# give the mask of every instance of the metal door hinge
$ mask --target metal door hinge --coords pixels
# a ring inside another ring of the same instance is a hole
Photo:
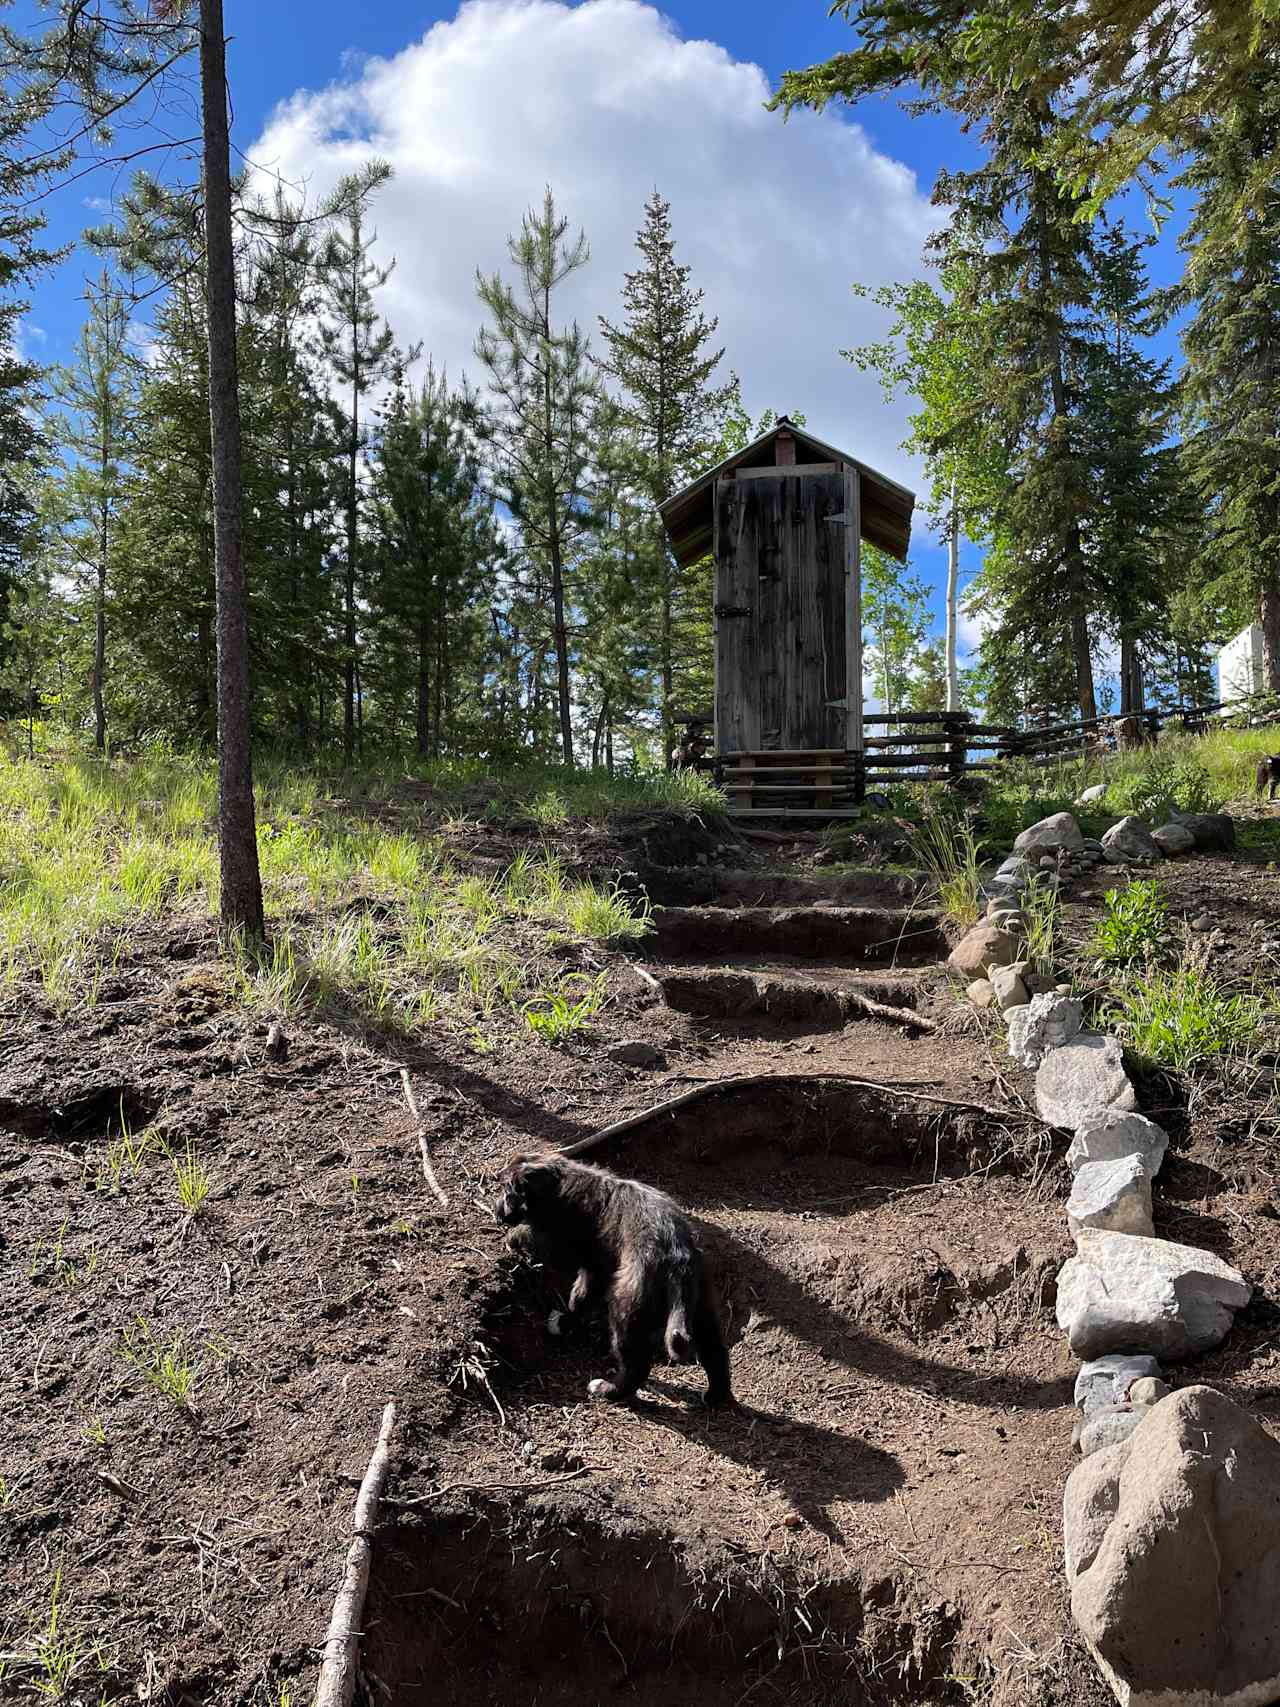
[[[714,607],[714,614],[717,618],[744,617],[752,614],[752,606],[736,606],[717,603]]]

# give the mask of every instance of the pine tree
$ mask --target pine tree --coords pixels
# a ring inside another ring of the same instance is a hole
[[[1196,195],[1196,209],[1182,240],[1188,266],[1176,301],[1193,309],[1182,335],[1185,365],[1181,383],[1188,437],[1187,459],[1210,516],[1210,557],[1204,566],[1216,592],[1262,626],[1266,687],[1280,692],[1280,427],[1276,407],[1280,388],[1280,188],[1274,164],[1280,140],[1280,33],[1268,31],[1252,76],[1239,82],[1229,107],[1198,129],[1195,156],[1179,182]]]
[[[717,387],[711,382],[724,350],[708,348],[719,324],[702,313],[703,291],[690,287],[690,268],[676,261],[669,205],[655,189],[645,206],[645,221],[635,240],[644,264],[625,276],[622,295],[626,318],[618,326],[601,316],[599,324],[610,354],[599,365],[618,387],[621,426],[632,442],[635,482],[655,508],[705,467],[735,388],[732,381]],[[651,563],[657,634],[657,657],[664,752],[670,765],[674,743],[677,606],[681,576],[656,513],[649,520],[648,556]]]
[[[343,760],[350,765],[356,748],[358,656],[357,603],[359,587],[361,461],[369,432],[360,412],[367,392],[389,374],[395,342],[390,327],[379,321],[373,294],[387,282],[395,262],[379,268],[370,257],[376,234],[366,237],[361,203],[357,202],[347,211],[346,230],[330,233],[318,261],[322,310],[326,317],[319,334],[319,346],[336,383],[344,389],[349,402],[341,417],[346,552],[344,570],[343,627]]]
[[[60,488],[62,537],[75,570],[89,569],[93,579],[94,647],[91,686],[96,747],[100,753],[106,750],[108,718],[106,705],[108,584],[116,543],[116,527],[132,439],[140,366],[129,344],[129,303],[126,295],[105,268],[96,282],[87,282],[88,315],[77,345],[75,361],[53,375],[52,396],[61,407],[52,432],[66,460]]]
[[[373,506],[376,524],[373,594],[383,668],[400,666],[399,673],[412,683],[414,743],[419,756],[440,757],[449,735],[456,672],[465,632],[475,625],[476,601],[490,581],[498,549],[491,511],[481,489],[475,401],[465,389],[455,393],[430,362],[419,388],[409,387],[401,364],[377,444],[373,470]]]
[[[590,259],[585,234],[567,243],[568,221],[558,213],[549,187],[541,211],[529,210],[518,236],[508,238],[508,252],[519,281],[518,294],[499,275],[477,275],[477,291],[493,322],[479,333],[475,352],[488,373],[494,406],[487,430],[498,492],[519,524],[536,606],[549,601],[556,674],[556,707],[561,757],[567,768],[574,765],[567,585],[579,552],[598,524],[592,446],[593,425],[601,390],[579,325],[557,326],[553,304],[557,289]],[[537,726],[540,696],[540,672],[533,677],[530,712]]]

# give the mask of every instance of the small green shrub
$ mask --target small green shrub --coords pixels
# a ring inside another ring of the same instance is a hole
[[[1229,993],[1205,966],[1184,961],[1171,968],[1155,968],[1118,991],[1104,1021],[1116,1030],[1134,1055],[1155,1065],[1186,1071],[1227,1057],[1250,1054],[1263,1042],[1269,1006],[1257,996]]]
[[[1040,880],[1033,880],[1022,893],[1021,908],[1025,922],[1027,947],[1026,956],[1035,972],[1048,976],[1054,972],[1057,933],[1059,921],[1059,893],[1056,888]]]
[[[585,1031],[602,1004],[604,995],[603,978],[587,981],[580,975],[570,975],[558,991],[543,993],[525,1003],[522,1011],[526,1024],[536,1037],[554,1044]],[[571,999],[572,990],[583,982],[587,983],[586,992],[576,1000]]]
[[[927,875],[932,892],[944,914],[962,928],[974,924],[981,912],[981,884],[977,841],[969,824],[938,812],[927,815],[911,837],[914,853]]]
[[[1162,885],[1154,879],[1136,879],[1127,888],[1111,890],[1105,897],[1103,914],[1087,943],[1087,952],[1095,959],[1108,965],[1123,966],[1155,959],[1166,941],[1168,926],[1168,904]]]
[[[188,1215],[193,1218],[200,1213],[208,1196],[211,1182],[209,1173],[188,1138],[184,1156],[171,1158],[179,1198]]]
[[[1157,823],[1166,821],[1172,811],[1197,812],[1217,811],[1222,802],[1222,796],[1209,772],[1194,753],[1183,749],[1158,747],[1143,756],[1141,764],[1109,786],[1107,800],[1122,811]]]

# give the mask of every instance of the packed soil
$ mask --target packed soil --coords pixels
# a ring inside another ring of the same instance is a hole
[[[1008,1068],[994,1024],[958,1004],[935,955],[847,956],[840,936],[828,961],[737,938],[732,969],[766,988],[871,990],[937,1028],[850,1016],[819,999],[676,1007],[661,998],[665,979],[708,981],[704,935],[595,954],[611,993],[590,1034],[558,1048],[491,1026],[479,1054],[467,1027],[444,1022],[413,1042],[291,1019],[285,1060],[268,1052],[268,1022],[238,1005],[206,923],[178,918],[142,937],[92,1009],[58,1018],[26,987],[0,1015],[0,1277],[8,1352],[0,1376],[0,1697],[279,1706],[309,1699],[350,1533],[352,1504],[389,1398],[400,1406],[397,1456],[377,1529],[358,1699],[410,1703],[706,1702],[974,1702],[1100,1707],[1110,1698],[1071,1630],[1062,1578],[1060,1508],[1071,1457],[1073,1363],[1053,1319],[1054,1276],[1066,1255],[1064,1139],[1028,1116],[1029,1083]],[[659,1369],[633,1410],[589,1403],[586,1382],[606,1368],[599,1318],[561,1320],[565,1279],[510,1254],[489,1210],[495,1174],[514,1151],[573,1143],[693,1089],[698,1097],[595,1148],[589,1157],[669,1190],[699,1221],[724,1300],[737,1408],[706,1412],[699,1369]],[[1280,1222],[1274,1213],[1275,1088],[1193,1085],[1142,1079],[1142,1105],[1171,1129],[1174,1148],[1156,1187],[1158,1231],[1219,1249],[1258,1289],[1221,1353],[1177,1378],[1209,1380],[1280,1425]],[[723,897],[729,909],[880,909],[886,942],[920,914],[909,880],[885,872],[824,874],[815,838],[759,844],[655,816],[626,837],[594,833],[570,851],[578,870],[619,876],[666,906],[709,907],[717,868],[738,873]],[[1198,907],[1231,905],[1255,872],[1244,859],[1179,864]],[[191,1147],[210,1170],[211,1194],[197,1215],[183,1211],[174,1171]],[[400,1068],[409,1070],[447,1209],[426,1190]],[[511,857],[509,840],[470,827],[454,856],[485,870]],[[648,1045],[643,1069],[610,1059],[616,1044]],[[193,1386],[177,1403],[171,1377],[186,1368]]]

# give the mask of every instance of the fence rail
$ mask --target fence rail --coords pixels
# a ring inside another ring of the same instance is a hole
[[[1097,756],[1154,742],[1165,728],[1203,734],[1219,713],[1225,726],[1280,724],[1280,695],[1256,695],[1249,698],[1200,705],[1146,708],[1138,712],[1019,727],[979,723],[967,712],[915,712],[867,715],[863,726],[893,731],[866,737],[864,752],[767,753],[723,755],[716,763],[717,774],[737,811],[765,813],[770,807],[788,810],[783,794],[802,811],[797,795],[812,795],[815,808],[856,806],[876,784],[947,782],[955,785],[969,775],[988,775],[1015,761],[1041,768],[1077,756]],[[993,755],[975,760],[974,753]]]

